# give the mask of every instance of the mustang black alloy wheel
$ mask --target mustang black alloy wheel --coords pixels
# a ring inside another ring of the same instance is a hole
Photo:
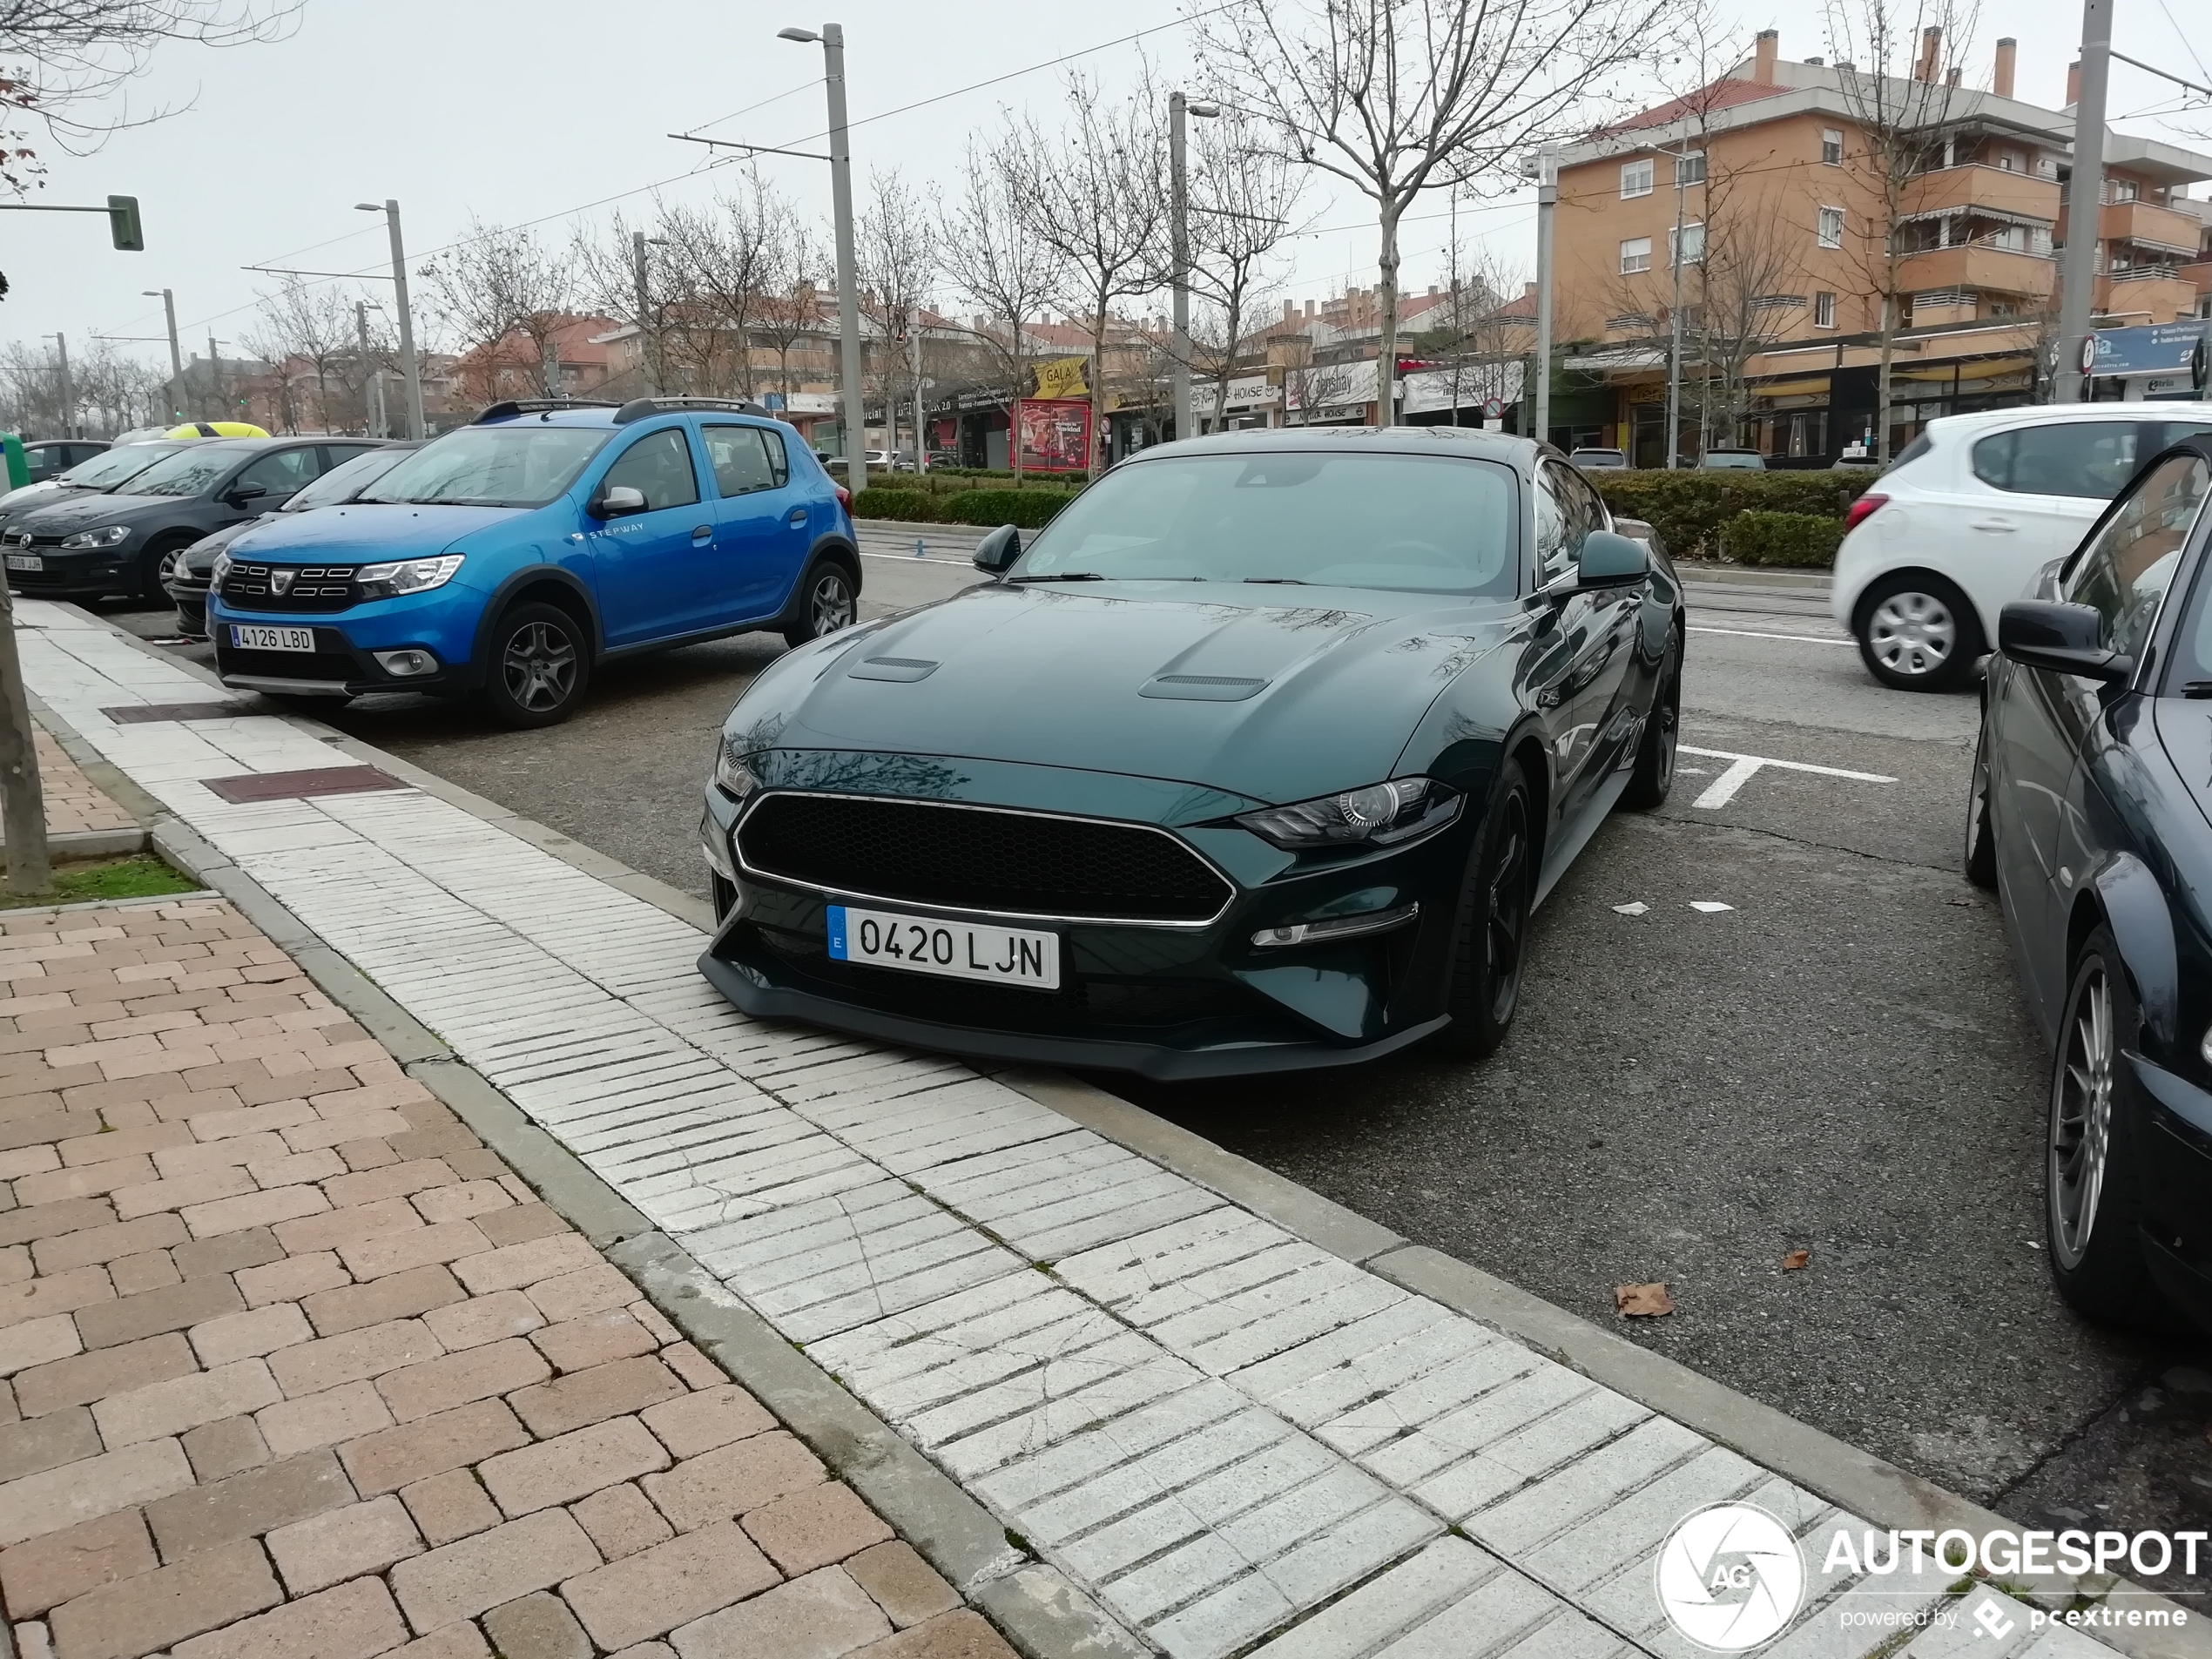
[[[1671,631],[1654,703],[1638,745],[1633,774],[1621,798],[1623,805],[1634,810],[1651,810],[1663,805],[1669,793],[1676,768],[1679,733],[1681,641],[1679,634]]]
[[[1477,1057],[1487,1056],[1502,1042],[1516,1010],[1535,875],[1529,792],[1518,761],[1507,760],[1497,782],[1480,835],[1460,906],[1448,1002],[1452,1022],[1442,1035],[1453,1050]]]

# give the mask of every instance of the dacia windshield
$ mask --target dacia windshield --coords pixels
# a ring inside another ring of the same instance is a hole
[[[541,507],[564,493],[614,434],[610,428],[532,425],[472,427],[454,431],[415,452],[358,498],[364,502],[467,505],[509,508]]]

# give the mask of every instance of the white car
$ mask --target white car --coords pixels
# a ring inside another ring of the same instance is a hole
[[[1994,644],[2001,606],[2023,596],[2041,566],[2070,552],[2141,463],[2185,436],[2212,431],[2212,402],[2103,403],[2020,408],[1937,419],[1911,442],[1851,508],[1834,568],[1833,615],[1855,637],[1868,670],[1885,685],[1935,691],[1958,682]]]

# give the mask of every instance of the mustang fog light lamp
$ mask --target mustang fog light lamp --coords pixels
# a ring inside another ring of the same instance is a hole
[[[373,652],[374,658],[386,671],[396,677],[416,677],[435,672],[440,665],[434,654],[416,648]]]
[[[1232,820],[1282,849],[1298,851],[1349,845],[1391,846],[1448,825],[1460,813],[1465,797],[1458,791],[1432,779],[1416,776],[1240,815]]]
[[[1255,948],[1270,948],[1326,942],[1389,931],[1414,920],[1419,914],[1418,902],[1388,909],[1259,930],[1251,936]]]

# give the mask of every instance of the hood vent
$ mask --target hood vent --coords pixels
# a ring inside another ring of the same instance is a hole
[[[1243,701],[1255,695],[1269,683],[1266,678],[1195,674],[1159,674],[1140,689],[1139,695],[1146,698],[1180,700],[1219,701]]]
[[[867,658],[847,671],[847,678],[898,682],[914,682],[927,678],[941,664],[936,660],[881,657]]]

